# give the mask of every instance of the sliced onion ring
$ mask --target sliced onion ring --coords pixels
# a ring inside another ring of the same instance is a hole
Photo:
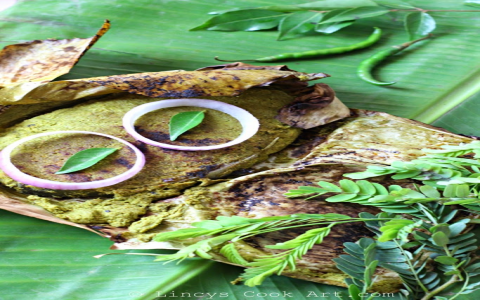
[[[134,108],[125,114],[123,118],[123,125],[126,131],[134,138],[147,144],[163,148],[190,151],[213,150],[228,147],[242,142],[250,138],[255,135],[259,128],[259,120],[247,111],[236,106],[222,102],[213,100],[203,99],[185,98],[187,99],[175,99],[163,100],[144,104]],[[208,146],[183,146],[161,143],[147,138],[139,134],[135,129],[135,121],[145,114],[158,109],[173,107],[178,107],[180,106],[190,106],[208,108],[223,112],[237,119],[241,124],[243,129],[241,134],[235,139],[227,143]]]
[[[129,142],[110,135],[100,133],[85,131],[54,131],[52,132],[46,132],[26,137],[11,144],[4,148],[0,153],[0,168],[11,178],[21,183],[41,188],[60,190],[68,190],[91,189],[99,188],[113,185],[126,180],[137,174],[143,167],[145,163],[145,157],[141,151]],[[106,179],[88,182],[62,182],[43,179],[32,176],[22,172],[11,162],[11,154],[14,149],[20,145],[28,141],[44,136],[59,134],[64,134],[67,133],[97,135],[113,139],[123,143],[134,151],[136,155],[136,162],[132,167],[122,174]]]

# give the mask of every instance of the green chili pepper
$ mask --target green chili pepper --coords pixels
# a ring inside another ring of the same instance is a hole
[[[301,52],[291,53],[285,53],[272,56],[264,57],[247,61],[267,62],[271,62],[275,61],[291,59],[299,59],[330,55],[343,53],[365,48],[374,44],[380,39],[382,32],[380,28],[375,27],[373,33],[365,40],[356,44],[341,47],[331,48]],[[227,60],[222,60],[215,57],[216,60],[223,61],[229,61]]]
[[[357,75],[363,80],[372,84],[377,85],[391,85],[397,82],[384,82],[376,80],[372,75],[371,72],[377,65],[387,58],[403,50],[413,44],[431,37],[431,35],[428,35],[419,39],[408,42],[398,45],[392,46],[392,47],[377,53],[365,60],[360,63],[357,70]]]

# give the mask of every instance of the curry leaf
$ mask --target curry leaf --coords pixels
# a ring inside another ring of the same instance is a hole
[[[70,173],[82,170],[94,165],[119,149],[115,148],[89,148],[91,149],[86,149],[78,152],[71,156],[64,164],[55,174],[63,174]]]
[[[280,21],[279,28],[279,35],[278,40],[290,36],[294,36],[305,33],[314,29],[316,23],[321,19],[323,15],[322,13],[307,11],[302,11],[296,12],[290,14]]]
[[[334,0],[336,1],[320,0],[322,1],[317,1],[309,3],[305,3],[297,5],[297,7],[308,9],[322,10],[342,8],[351,8],[373,6],[377,6],[376,2],[369,0]]]
[[[349,21],[372,17],[382,15],[387,13],[391,10],[383,7],[373,6],[367,6],[365,7],[359,7],[333,10],[327,13],[319,24],[328,23],[338,22]]]
[[[286,13],[273,11],[262,9],[243,9],[245,10],[230,11],[217,15],[208,20],[203,24],[191,29],[191,31],[200,30],[236,31],[251,31],[271,29],[277,27],[280,21],[287,15]]]
[[[284,4],[255,7],[255,9],[260,9],[272,11],[283,12],[309,11],[313,10],[320,11],[327,11],[335,9],[346,8],[362,7],[367,6],[377,6],[376,2],[369,0],[337,0],[333,1],[327,0],[314,1],[316,2],[305,3],[294,5]],[[209,14],[214,15],[219,15],[224,13],[234,11],[243,10],[239,8],[229,8],[231,9],[217,10],[209,12]]]
[[[204,111],[188,111],[186,112],[182,112],[175,115],[170,119],[169,127],[170,139],[172,141],[176,140],[180,135],[193,128],[199,125],[203,120],[205,115]]]
[[[415,8],[415,7],[407,3],[401,1],[395,0],[375,0],[376,3],[382,6],[399,9],[410,9]]]
[[[276,5],[257,7],[263,9],[274,11],[284,12],[307,11],[313,10],[320,11],[327,11],[335,9],[348,8],[362,7],[369,6],[377,6],[377,4],[370,0],[336,0],[334,1],[324,0],[317,1],[308,3],[304,3],[296,5]]]
[[[419,38],[428,34],[432,32],[436,27],[436,23],[432,16],[427,13],[423,12],[413,12],[405,15],[405,28],[409,36],[409,39],[412,40]]]
[[[464,3],[465,5],[470,6],[476,7],[480,7],[480,0],[466,0]]]
[[[316,28],[315,26],[315,31],[318,32],[322,33],[329,34],[333,33],[351,25],[354,24],[355,21],[351,20],[353,21],[346,21],[334,23],[317,24]]]

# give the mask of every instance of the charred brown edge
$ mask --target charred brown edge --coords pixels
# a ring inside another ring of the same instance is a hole
[[[322,83],[318,83],[307,87],[301,90],[295,95],[296,97],[293,102],[289,104],[284,107],[279,111],[279,115],[286,115],[301,116],[305,115],[308,111],[313,110],[321,109],[329,105],[335,98],[335,92],[329,85]]]

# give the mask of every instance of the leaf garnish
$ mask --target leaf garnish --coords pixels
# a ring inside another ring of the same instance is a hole
[[[247,265],[251,268],[247,268],[240,278],[245,281],[245,285],[253,287],[254,286],[259,285],[269,276],[275,274],[279,275],[288,267],[290,271],[294,271],[296,267],[296,260],[301,258],[316,244],[320,244],[323,240],[330,232],[330,229],[337,223],[331,223],[329,226],[316,229],[312,229],[304,233],[289,241],[266,247],[276,249],[288,249],[288,250],[275,255],[257,259]]]
[[[193,128],[199,125],[203,120],[205,115],[204,111],[189,111],[185,112],[182,112],[175,115],[170,119],[169,127],[170,139],[171,141],[175,141],[180,135]]]
[[[413,9],[416,7],[409,4],[399,0],[374,0],[376,3],[382,6],[399,9]]]
[[[413,12],[405,15],[405,30],[407,31],[410,40],[414,40],[427,35],[433,31],[436,27],[436,23],[432,16],[425,12]]]
[[[111,154],[118,150],[117,148],[89,148],[91,149],[86,149],[78,152],[71,156],[64,164],[55,174],[64,174],[76,172],[87,168],[92,166],[96,164]]]
[[[368,263],[362,261],[367,254],[362,253],[365,248],[353,243],[344,243],[345,250],[350,256],[343,255],[334,260],[338,268],[351,277],[345,281],[351,293],[358,293],[366,290],[372,281],[371,277],[377,265],[396,272],[402,280],[405,289],[403,293],[406,300],[442,298],[439,294],[458,282],[465,282],[457,295],[468,294],[478,289],[478,285],[469,285],[469,279],[480,275],[480,264],[476,262],[475,253],[478,249],[478,243],[473,233],[465,232],[471,224],[478,224],[477,219],[480,212],[480,170],[479,166],[480,142],[475,141],[469,144],[462,144],[454,146],[445,146],[438,150],[423,149],[425,155],[408,162],[393,162],[388,166],[371,166],[364,172],[343,175],[355,179],[391,175],[392,179],[413,179],[418,181],[412,189],[397,185],[383,186],[377,183],[364,180],[341,180],[336,184],[329,182],[317,182],[318,186],[299,187],[284,194],[289,197],[310,196],[306,199],[325,194],[335,194],[323,200],[330,202],[343,202],[374,206],[383,211],[376,216],[366,213],[360,213],[359,217],[365,219],[365,226],[377,235],[375,242],[376,254]],[[458,219],[460,209],[452,205],[462,207],[475,217],[471,219]],[[444,274],[445,278],[438,276]],[[470,158],[474,154],[474,159]]]
[[[326,34],[330,34],[340,30],[344,28],[354,24],[355,21],[351,20],[352,21],[345,21],[332,23],[318,24],[316,25],[315,30],[317,32]]]
[[[250,267],[240,279],[245,281],[246,285],[253,286],[259,284],[267,277],[273,274],[281,274],[285,268],[295,269],[297,259],[299,259],[315,245],[321,243],[324,237],[328,235],[332,226],[342,223],[369,220],[360,218],[353,218],[346,215],[330,213],[328,214],[299,214],[267,217],[256,219],[243,218],[235,216],[229,217],[221,216],[214,220],[210,220],[193,223],[194,228],[181,229],[171,232],[160,233],[154,237],[154,241],[182,241],[187,244],[189,239],[194,239],[190,245],[173,254],[157,256],[157,261],[178,261],[197,256],[209,259],[211,255],[207,253],[215,247],[220,247],[220,253],[233,263]],[[291,240],[266,247],[274,249],[281,249],[286,251],[250,262],[245,259],[235,247],[236,242],[252,236],[286,229],[306,227],[321,226],[321,228],[311,229]],[[198,236],[205,238],[197,241]]]
[[[203,24],[194,28],[190,29],[191,31],[202,30],[234,31],[253,31],[271,29],[277,27],[281,19],[282,19],[288,14],[284,13],[262,9],[242,9],[244,10],[229,11],[215,16],[208,20]]]
[[[278,40],[281,40],[287,37],[294,37],[312,30],[317,22],[320,21],[323,15],[322,13],[306,11],[302,11],[296,12],[290,14],[281,20],[279,24],[279,33]]]
[[[464,5],[475,7],[479,7],[480,9],[480,0],[465,0],[464,3]]]
[[[326,14],[323,18],[319,24],[340,22],[357,20],[359,19],[373,17],[382,15],[391,11],[386,8],[378,6],[363,6],[365,7],[360,7],[343,9],[333,10]]]

